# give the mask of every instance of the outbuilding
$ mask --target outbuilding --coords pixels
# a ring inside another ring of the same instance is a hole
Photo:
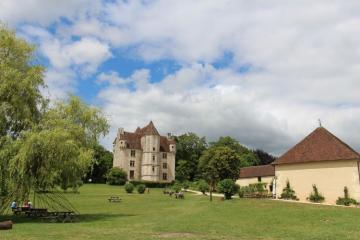
[[[273,162],[275,169],[274,191],[278,199],[288,180],[300,201],[306,201],[312,190],[312,186],[316,185],[319,191],[325,198],[325,203],[335,204],[338,197],[343,197],[344,193],[344,186],[348,188],[350,196],[360,202],[360,155],[353,149],[323,127],[319,127],[283,155]]]

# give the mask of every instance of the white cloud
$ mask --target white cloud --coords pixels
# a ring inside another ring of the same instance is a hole
[[[54,71],[58,73],[63,69],[70,70],[74,73],[96,74],[103,87],[99,94],[104,109],[111,117],[113,130],[120,125],[130,129],[143,124],[152,118],[162,132],[173,131],[180,133],[191,130],[212,138],[227,134],[232,135],[248,145],[279,153],[317,126],[317,119],[321,118],[325,126],[355,147],[360,146],[360,139],[353,133],[360,130],[358,122],[360,115],[360,99],[358,94],[360,70],[360,30],[359,1],[266,1],[215,1],[211,0],[197,1],[188,0],[178,1],[159,0],[155,1],[120,1],[98,2],[93,6],[84,6],[82,1],[71,1],[67,4],[54,2],[46,3],[33,0],[20,9],[15,8],[15,1],[2,1],[0,8],[0,18],[14,23],[25,21],[42,24],[56,23],[52,34],[35,27],[23,32],[24,36],[37,36],[40,40],[40,49],[49,60]],[[125,53],[132,56],[123,56],[143,61],[172,60],[181,67],[178,71],[169,74],[159,83],[151,83],[151,72],[141,66],[129,76],[120,76],[115,72],[125,66],[121,65],[104,73],[97,73],[98,67],[115,53],[117,48],[126,49]],[[229,64],[220,69],[215,66],[226,54],[230,54]],[[58,20],[61,15],[70,20],[65,24]],[[249,71],[238,71],[245,65],[250,66]],[[130,85],[136,89],[127,90]]]

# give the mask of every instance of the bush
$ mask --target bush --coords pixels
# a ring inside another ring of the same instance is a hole
[[[200,180],[198,183],[198,187],[199,191],[203,193],[204,194],[209,191],[209,187],[208,183],[204,180]]]
[[[289,181],[286,182],[286,187],[284,188],[280,198],[282,199],[291,200],[298,200],[298,199],[295,194],[295,192],[291,187]]]
[[[348,189],[345,185],[344,190],[344,196],[343,198],[339,197],[336,202],[337,205],[343,205],[345,206],[356,205],[360,204],[355,200],[356,199],[350,198],[348,190]]]
[[[173,182],[168,183],[158,182],[142,181],[129,181],[135,186],[137,186],[141,184],[145,185],[148,188],[166,188],[171,185],[175,183]]]
[[[147,187],[143,184],[139,184],[137,187],[137,189],[138,193],[143,194],[145,192],[146,188]]]
[[[265,197],[267,196],[266,183],[252,183],[254,184],[250,184],[247,186],[240,187],[238,193],[239,193],[239,197],[242,198],[246,195],[250,195],[250,197],[261,197],[259,198]]]
[[[126,182],[127,178],[127,174],[125,171],[118,167],[112,167],[108,172],[106,177],[107,179],[107,184],[112,185],[124,185]]]
[[[172,185],[172,190],[176,193],[180,192],[182,188],[181,184],[179,182],[175,182],[173,186]]]
[[[190,182],[187,180],[185,180],[182,184],[183,187],[186,191],[190,186]]]
[[[318,202],[323,202],[325,198],[319,193],[317,188],[315,184],[311,187],[313,187],[313,191],[311,192],[309,197],[308,198],[311,202],[315,202],[320,203]]]
[[[235,194],[239,191],[239,186],[231,179],[224,179],[218,183],[217,188],[218,192],[223,193],[226,200],[227,199],[231,199],[231,196]]]
[[[125,187],[125,191],[128,193],[132,193],[134,189],[134,185],[132,183],[128,182],[129,183],[126,183],[124,187]]]

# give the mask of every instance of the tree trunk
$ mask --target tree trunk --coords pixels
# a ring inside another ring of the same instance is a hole
[[[210,194],[210,201],[212,201],[212,194],[213,188],[213,184],[210,184],[210,189],[209,187],[210,192],[209,190]]]
[[[12,229],[12,225],[13,225],[12,221],[3,221],[5,222],[0,222],[0,230],[8,230]]]

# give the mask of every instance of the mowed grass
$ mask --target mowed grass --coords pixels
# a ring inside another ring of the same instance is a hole
[[[175,199],[163,194],[161,189],[151,189],[149,194],[126,194],[123,187],[102,185],[85,185],[80,190],[80,194],[67,194],[67,196],[74,204],[81,213],[80,221],[75,223],[48,223],[34,222],[28,219],[14,219],[15,223],[11,231],[0,231],[1,240],[69,239],[92,239],[96,240],[109,239],[133,240],[140,239],[253,239],[317,239],[360,239],[360,209],[292,203],[269,200],[245,199],[235,199],[228,201],[221,201],[217,197],[210,203],[207,197],[186,193],[184,200]],[[107,199],[112,195],[119,195],[122,199],[121,203],[109,203]]]

